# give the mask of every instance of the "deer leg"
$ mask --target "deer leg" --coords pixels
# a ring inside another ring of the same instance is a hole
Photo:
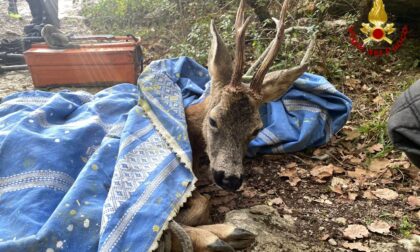
[[[253,243],[255,239],[255,235],[248,231],[234,226],[230,224],[214,224],[212,225],[204,225],[196,227],[197,228],[203,230],[209,231],[215,235],[220,239],[227,243],[232,247],[236,249],[243,249],[249,247]]]
[[[186,203],[175,218],[178,223],[182,223],[183,225],[194,226],[208,224],[211,222],[210,215],[209,207],[210,205],[209,196],[203,195],[196,191],[192,192],[192,197],[189,198]]]
[[[197,227],[184,226],[184,229],[190,237],[193,245],[194,252],[234,252],[235,250],[228,244],[222,240],[216,235],[211,232],[204,229],[196,228]],[[177,251],[178,247],[173,247],[173,251]],[[176,240],[172,242],[176,245]]]

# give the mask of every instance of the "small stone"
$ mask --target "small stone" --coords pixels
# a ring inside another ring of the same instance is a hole
[[[217,211],[222,214],[223,214],[230,211],[230,208],[223,206],[221,206],[217,208]]]
[[[338,218],[333,219],[333,221],[339,224],[345,225],[346,223],[347,225],[347,220],[346,219],[342,217],[338,217]]]
[[[337,243],[334,239],[330,238],[329,240],[328,238],[328,243],[333,246],[337,246]]]

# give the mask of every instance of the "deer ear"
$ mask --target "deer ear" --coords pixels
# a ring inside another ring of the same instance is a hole
[[[266,75],[262,84],[261,90],[261,94],[263,98],[263,102],[269,102],[277,99],[281,97],[285,93],[298,77],[302,75],[307,69],[307,64],[298,66],[288,69],[271,72]]]
[[[214,24],[214,22],[212,19],[210,27],[211,35],[212,35],[211,46],[208,58],[208,66],[212,81],[212,88],[221,88],[229,83],[233,72],[232,67],[232,58],[228,50],[218,32]]]

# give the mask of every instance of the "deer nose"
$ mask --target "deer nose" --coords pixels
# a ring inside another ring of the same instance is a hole
[[[241,187],[243,181],[242,176],[238,177],[233,175],[227,176],[226,176],[224,171],[213,171],[213,176],[216,183],[218,185],[224,189],[224,190],[231,191],[235,191]]]

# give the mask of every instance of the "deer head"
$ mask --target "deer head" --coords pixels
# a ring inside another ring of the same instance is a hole
[[[244,6],[245,1],[241,0],[236,16],[235,27],[235,39],[236,47],[233,61],[212,20],[210,27],[212,38],[208,61],[208,65],[211,78],[211,91],[202,127],[203,136],[206,143],[206,149],[210,162],[210,168],[216,183],[225,190],[234,191],[241,187],[243,176],[243,160],[249,143],[258,133],[263,126],[259,112],[260,104],[279,98],[289,87],[307,68],[305,64],[290,69],[267,73],[270,67],[279,51],[284,35],[284,21],[289,0],[284,1],[279,19],[274,19],[277,26],[277,33],[266,56],[252,78],[250,84],[243,83],[242,78],[244,63],[245,31],[250,22],[250,18],[245,19]]]

